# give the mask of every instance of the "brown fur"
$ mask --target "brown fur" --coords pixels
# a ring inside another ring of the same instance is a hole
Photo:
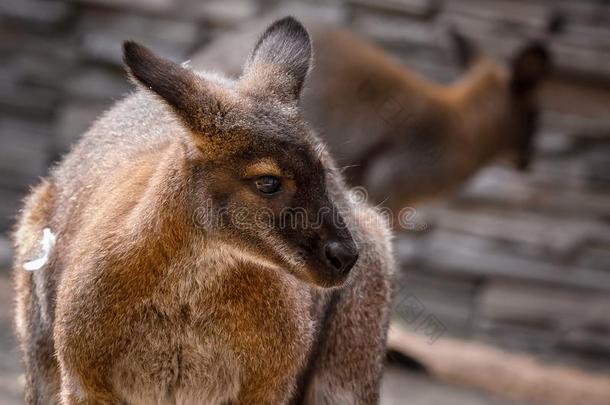
[[[135,43],[126,43],[124,55],[132,77],[145,87],[117,104],[92,126],[68,156],[29,196],[15,234],[15,278],[17,294],[16,328],[26,363],[26,403],[31,404],[278,404],[291,402],[297,386],[304,397],[319,399],[316,403],[368,404],[377,402],[388,320],[389,274],[393,268],[387,227],[371,208],[351,201],[340,174],[322,144],[301,120],[296,104],[310,55],[308,35],[294,19],[283,19],[264,33],[239,82],[194,72],[162,59]],[[322,209],[338,212],[346,228],[324,219],[319,228],[269,229],[255,214],[264,208],[277,218],[285,206],[304,207],[311,216]],[[318,255],[326,240],[336,240],[348,249],[357,246],[359,257],[353,268],[334,269]],[[21,267],[32,255],[44,227],[50,227],[58,239],[49,262],[40,270],[26,273]],[[267,175],[269,170],[281,172],[284,188],[276,198],[261,197],[252,189],[251,174]],[[202,220],[199,214],[208,202],[230,214],[240,213],[251,228],[241,229],[215,211]],[[259,51],[275,52],[271,60]],[[306,364],[315,365],[307,374]]]
[[[513,154],[518,156],[525,165],[534,128],[528,120],[535,107],[534,89],[547,69],[547,55],[539,45],[532,45],[517,56],[512,71],[485,57],[465,56],[469,70],[460,80],[449,86],[438,85],[423,79],[391,60],[380,50],[343,31],[319,30],[314,35],[317,64],[311,75],[303,101],[306,117],[322,133],[339,164],[349,166],[345,173],[353,183],[365,186],[373,198],[395,209],[452,190],[480,168],[497,157]],[[533,76],[526,82],[528,73],[522,65],[531,65],[532,60],[540,64],[532,66]]]
[[[326,27],[313,27],[312,31],[316,63],[306,82],[302,103],[305,117],[321,135],[351,184],[364,186],[374,200],[395,209],[451,191],[479,169],[495,159],[507,156],[516,159],[518,167],[525,167],[530,159],[537,109],[535,89],[549,70],[549,57],[543,46],[537,43],[530,44],[517,54],[509,68],[479,54],[459,35],[453,34],[459,59],[469,70],[453,85],[445,86],[427,81],[394,61],[383,51],[348,32]],[[235,58],[226,57],[212,60],[208,56],[217,54],[218,49],[212,45],[192,58],[194,65],[217,69],[229,73],[237,72]],[[238,44],[245,42],[247,30],[218,42],[222,49],[242,49]]]

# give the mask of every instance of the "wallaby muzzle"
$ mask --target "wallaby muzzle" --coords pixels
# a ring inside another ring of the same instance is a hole
[[[358,252],[354,243],[352,240],[345,242],[334,240],[329,240],[324,246],[323,252],[324,254],[324,258],[328,266],[333,268],[340,276],[347,275],[356,262],[358,258]]]
[[[322,285],[336,286],[342,284],[346,279],[359,257],[359,251],[355,242],[343,219],[340,215],[333,215],[333,221],[329,222],[325,221],[319,234],[319,242],[316,247],[319,260],[324,267],[320,269],[320,274],[316,275],[322,280]]]

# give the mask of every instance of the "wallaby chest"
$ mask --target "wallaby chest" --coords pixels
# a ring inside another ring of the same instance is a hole
[[[203,397],[210,404],[230,403],[244,395],[243,389],[251,390],[274,383],[284,385],[291,382],[278,380],[296,376],[309,350],[313,326],[310,316],[310,300],[308,288],[286,276],[269,269],[250,264],[237,264],[220,272],[203,268],[194,270],[169,269],[170,273],[159,285],[155,292],[139,306],[137,320],[127,331],[130,335],[123,353],[113,367],[114,383],[123,398],[130,403],[190,404],[200,403]]]

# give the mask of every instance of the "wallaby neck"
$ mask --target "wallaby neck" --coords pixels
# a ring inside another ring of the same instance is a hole
[[[506,87],[505,73],[501,70],[491,61],[483,60],[476,64],[464,78],[450,87],[447,92],[447,100],[455,114],[455,130],[451,132],[456,137],[455,141],[467,148],[464,152],[469,153],[472,163],[479,164],[492,159],[509,146],[506,134],[510,112],[509,100]]]

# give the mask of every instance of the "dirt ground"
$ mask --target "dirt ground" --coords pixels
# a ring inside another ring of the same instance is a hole
[[[383,380],[381,405],[442,405],[446,404],[457,405],[481,405],[485,404],[498,405],[525,405],[500,400],[468,389],[441,384],[423,375],[410,372],[397,366],[388,366]],[[12,329],[11,311],[13,293],[10,280],[10,272],[4,268],[0,273],[0,405],[15,405],[23,403],[21,395],[23,380],[19,357]]]

